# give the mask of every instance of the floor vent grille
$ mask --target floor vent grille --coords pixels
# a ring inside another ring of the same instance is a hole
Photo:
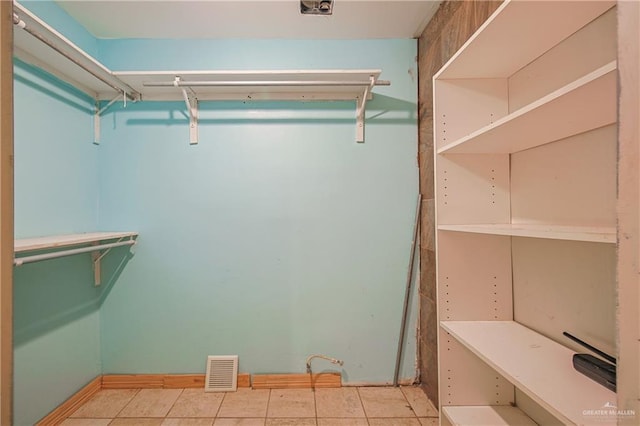
[[[238,358],[237,354],[232,356],[208,356],[207,363],[205,383],[205,392],[216,392],[237,391]]]

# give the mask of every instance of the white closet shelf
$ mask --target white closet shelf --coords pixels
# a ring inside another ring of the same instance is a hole
[[[434,77],[439,79],[486,78],[507,78],[560,42],[615,5],[615,1],[556,2],[550,1],[506,0],[496,11],[444,66]]]
[[[53,249],[61,248],[71,246],[87,244],[116,239],[119,239],[138,236],[138,232],[97,232],[93,233],[85,233],[50,236],[22,239],[16,239],[14,242],[14,249],[15,253],[20,253],[29,251]]]
[[[616,404],[616,394],[591,380],[574,369],[572,363],[573,351],[536,332],[513,321],[443,321],[440,326],[477,356],[535,401],[565,424],[584,424],[590,420],[583,415],[584,410],[599,410],[607,403]],[[615,424],[615,417],[611,423],[604,421],[602,424]]]
[[[544,97],[466,136],[438,149],[438,154],[479,153],[514,153],[555,141],[614,123],[617,119],[617,90],[616,61],[612,61],[598,69],[572,82]]]
[[[509,425],[518,426],[536,426],[537,424],[518,408],[510,406],[446,406],[442,408],[442,413],[451,424],[455,426],[505,426]]]
[[[19,58],[27,62],[44,69],[59,78],[69,83],[94,98],[99,99],[112,99],[116,96],[126,94],[131,99],[138,99],[140,94],[118,79],[109,69],[23,6],[14,1],[14,22],[16,29],[14,33],[14,54]]]
[[[444,231],[448,231],[512,236],[577,241],[616,244],[616,227],[596,227],[574,226],[547,225],[533,224],[459,224],[455,225],[439,224],[437,230]]]
[[[355,70],[342,69],[338,70],[285,70],[251,71],[242,70],[230,71],[150,71],[117,72],[113,74],[141,93],[145,100],[184,100],[189,114],[190,144],[198,144],[198,102],[204,100],[240,100],[244,101],[265,100],[293,100],[297,101],[338,100],[355,100],[356,106],[356,142],[364,142],[364,126],[366,102],[371,98],[373,87],[377,85],[389,85],[391,82],[378,80],[381,70]]]
[[[112,248],[123,246],[131,246],[135,244],[138,233],[134,232],[98,232],[90,233],[52,236],[14,240],[14,253],[22,253],[39,250],[53,250],[47,253],[29,255],[14,258],[14,265],[19,266],[28,263],[85,253],[91,253],[94,272],[94,282],[96,286],[101,284],[101,259],[108,254]]]
[[[389,81],[377,80],[382,70],[312,70],[234,71],[149,71],[113,72],[20,4],[14,1],[14,25],[20,29],[14,32],[14,54],[23,60],[44,69],[88,94],[97,100],[111,100],[105,107],[96,106],[94,121],[94,143],[98,144],[100,140],[100,115],[122,96],[124,102],[128,98],[135,100],[185,100],[189,118],[190,144],[198,144],[198,100],[293,100],[302,101],[325,100],[356,100],[356,142],[364,142],[364,128],[366,101],[371,98],[373,87],[377,85],[390,85]]]
[[[349,100],[362,99],[367,88],[376,85],[389,85],[388,81],[378,81],[381,69],[342,69],[338,70],[239,70],[213,71],[151,71],[114,72],[115,76],[143,94],[144,100],[183,100],[183,95],[178,87],[188,87],[197,100],[294,100],[298,101],[313,100]],[[371,93],[367,92],[367,97],[371,97]],[[176,85],[176,76],[179,80]]]

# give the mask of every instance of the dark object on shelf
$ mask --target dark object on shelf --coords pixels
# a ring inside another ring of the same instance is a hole
[[[573,365],[576,370],[598,383],[615,392],[616,392],[616,366],[593,356],[588,354],[573,354]]]
[[[616,393],[616,362],[615,358],[564,331],[563,334],[576,342],[607,360],[607,361],[602,360],[592,355],[586,354],[573,354],[573,365],[576,370],[598,383]]]

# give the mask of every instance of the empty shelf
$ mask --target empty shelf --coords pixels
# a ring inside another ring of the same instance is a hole
[[[615,404],[617,395],[574,370],[572,363],[573,351],[530,329],[512,321],[442,321],[441,326],[467,348],[562,422],[570,424],[585,424],[589,419],[584,416],[584,410],[589,409],[598,410],[607,402]],[[612,420],[615,425],[615,416]]]
[[[540,99],[496,121],[496,122],[442,147],[438,150],[438,154],[471,153],[512,153],[521,151],[611,124],[617,121],[617,85],[616,62],[613,61]],[[563,117],[558,121],[556,117]]]
[[[223,71],[147,71],[113,72],[115,76],[141,93],[146,100],[182,100],[183,96],[174,84],[175,78],[179,77],[179,87],[189,87],[199,100],[350,100],[362,97],[367,87],[371,85],[371,77],[376,82],[381,72],[379,69],[363,70],[265,70],[261,71],[245,70]]]
[[[101,285],[101,260],[112,248],[137,244],[135,238],[138,234],[134,232],[98,232],[91,233],[63,235],[14,240],[14,250],[15,254],[39,250],[49,250],[49,252],[29,255],[14,258],[14,266],[20,266],[29,263],[86,253],[91,253],[94,273],[94,282],[96,286]],[[117,240],[106,243],[99,242]]]
[[[21,239],[16,239],[14,243],[14,252],[19,253],[30,251],[52,249],[77,245],[88,244],[101,241],[131,237],[135,237],[139,234],[136,232],[97,232],[95,233],[86,233],[63,235]]]
[[[435,77],[439,79],[484,78],[507,78],[600,15],[615,5],[615,1],[560,2],[552,1],[505,1],[496,11],[447,63]]]
[[[448,406],[442,408],[442,412],[448,421],[455,426],[500,426],[504,425],[523,426],[536,426],[536,423],[532,420],[518,408],[510,406]]]
[[[448,231],[513,236],[577,241],[607,243],[616,244],[616,231],[615,227],[588,227],[545,225],[511,224],[463,224],[459,225],[439,225],[437,230]]]

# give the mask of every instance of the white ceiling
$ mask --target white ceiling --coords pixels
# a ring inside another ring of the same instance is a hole
[[[313,16],[300,14],[299,0],[128,0],[57,0],[58,4],[97,38],[228,38],[347,39],[410,38],[418,37],[439,6],[440,1],[430,0],[334,0],[334,7],[332,16]]]

